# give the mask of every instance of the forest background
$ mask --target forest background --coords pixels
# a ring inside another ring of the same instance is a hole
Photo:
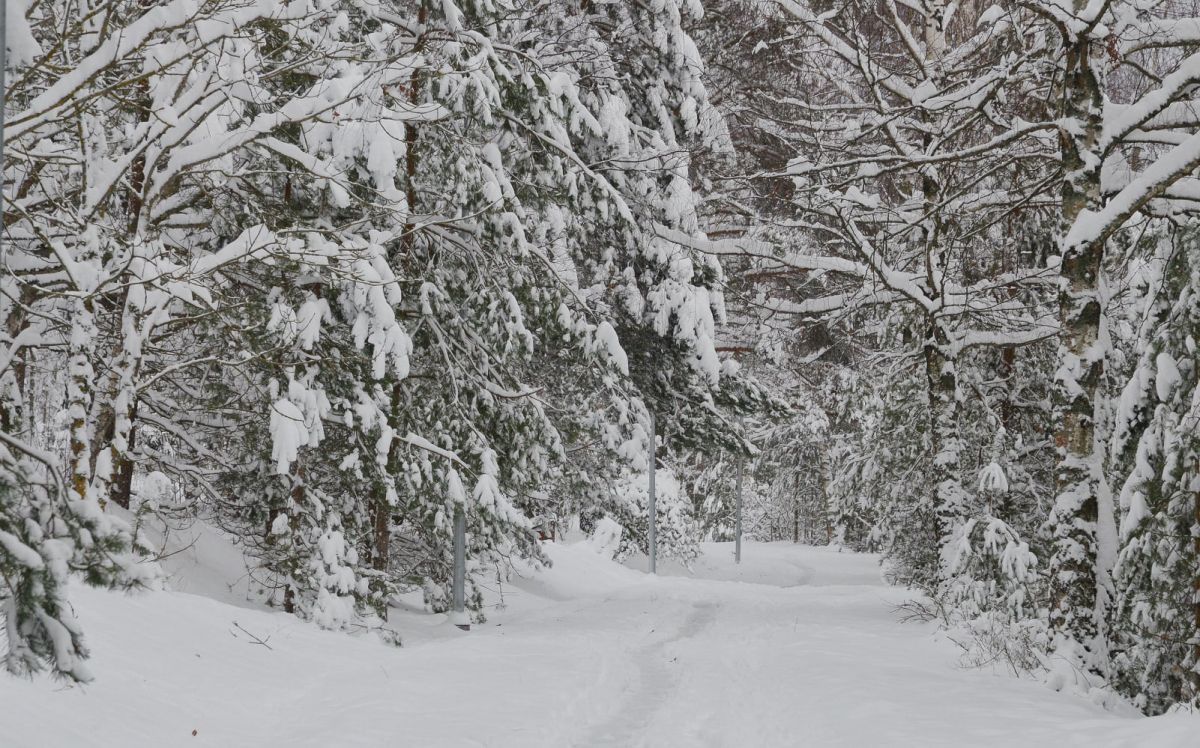
[[[85,639],[65,597],[68,577],[117,588],[161,582],[142,525],[204,519],[243,545],[267,601],[330,629],[377,628],[394,594],[420,588],[430,609],[447,609],[454,518],[468,524],[469,605],[481,616],[479,583],[519,559],[544,561],[536,534],[571,524],[618,538],[620,554],[647,550],[650,440],[657,439],[658,552],[688,561],[700,540],[732,537],[738,463],[743,462],[747,534],[882,552],[889,579],[927,593],[913,612],[952,627],[978,662],[1001,661],[1058,686],[1110,689],[1151,714],[1200,701],[1200,363],[1195,342],[1199,322],[1200,12],[1189,0],[965,0],[635,0],[166,0],[9,0],[0,343],[0,608],[8,670],[88,680]]]

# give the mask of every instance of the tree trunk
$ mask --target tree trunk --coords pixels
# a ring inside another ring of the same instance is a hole
[[[1192,683],[1192,700],[1200,699],[1200,565],[1193,571],[1193,642],[1191,679]],[[1193,499],[1193,551],[1196,562],[1200,564],[1200,528],[1200,504],[1200,492],[1192,493]]]
[[[87,501],[92,468],[92,447],[88,421],[91,407],[94,372],[91,362],[96,337],[93,298],[76,298],[72,316],[72,332],[68,343],[67,378],[67,406],[69,422],[69,448],[70,452],[69,489],[75,501]]]
[[[135,447],[137,430],[135,421],[136,417],[137,405],[135,401],[130,414],[130,423],[127,450],[119,456],[116,477],[110,494],[111,500],[119,506],[128,510],[130,506],[132,482],[135,466],[132,454]]]
[[[291,505],[289,515],[289,521],[293,539],[299,526],[300,509],[306,501],[306,487],[305,483],[306,469],[304,465],[300,464],[297,469],[295,481],[291,494]],[[283,606],[285,613],[295,614],[295,560],[293,554],[286,563],[287,578],[285,584]]]
[[[137,394],[134,384],[141,362],[142,340],[145,336],[145,288],[139,288],[135,291],[126,290],[122,303],[122,313],[125,318],[121,327],[124,339],[121,344],[124,349],[117,352],[120,374],[116,383],[117,390],[112,412],[113,419],[109,433],[112,465],[112,476],[109,482],[108,498],[124,509],[129,509],[135,464],[132,455],[136,439]],[[141,150],[134,158],[129,172],[129,186],[127,191],[128,231],[135,244],[135,254],[142,226],[141,219],[144,206],[143,195],[147,165],[145,150]],[[150,103],[149,80],[143,77],[135,86],[139,125],[148,122],[150,117]],[[131,351],[127,339],[130,335],[139,338]],[[139,0],[140,8],[151,7],[151,0]],[[131,319],[132,325],[123,324]]]
[[[935,546],[938,550],[939,559],[935,568],[922,570],[925,574],[936,575],[936,581],[943,581],[950,573],[941,560],[941,550],[965,517],[967,496],[962,484],[960,459],[961,441],[959,434],[959,406],[956,362],[945,354],[949,343],[941,326],[931,321],[924,348],[929,406],[931,449],[933,456],[931,479],[934,489],[934,500],[930,517]]]
[[[1013,394],[1012,388],[1015,368],[1016,347],[1009,346],[1003,348],[1001,352],[1001,362],[999,368],[999,377],[1005,381],[1003,398],[1000,404],[1000,418],[1001,424],[1006,431],[1011,430],[1014,415]]]
[[[409,264],[412,260],[416,227],[410,219],[417,206],[416,178],[419,165],[417,153],[418,141],[418,132],[415,119],[404,122],[405,154],[405,173],[406,221],[400,243],[404,254],[401,265],[402,274],[407,276]],[[408,103],[414,108],[419,105],[420,68],[413,68],[408,86],[402,88],[407,95]],[[418,27],[424,29],[427,16],[426,6],[422,3],[418,12]],[[418,37],[413,47],[413,52],[418,55],[424,47],[425,39],[423,35]]]
[[[1098,393],[1104,371],[1106,353],[1099,344],[1103,313],[1099,291],[1104,244],[1099,242],[1070,246],[1065,242],[1069,230],[1083,211],[1101,208],[1100,175],[1102,156],[1096,144],[1102,128],[1103,78],[1089,56],[1089,41],[1068,40],[1063,97],[1063,115],[1077,126],[1060,130],[1064,180],[1062,195],[1063,226],[1060,234],[1061,274],[1059,299],[1061,328],[1055,391],[1057,464],[1056,477],[1058,495],[1048,523],[1053,536],[1053,551],[1049,566],[1051,578],[1051,623],[1062,644],[1069,640],[1083,646],[1085,666],[1096,673],[1106,670],[1104,622],[1107,595],[1102,593],[1107,573],[1097,565],[1100,558],[1100,522],[1114,520],[1100,516],[1102,511],[1111,513],[1111,497],[1100,507],[1107,494],[1103,485],[1101,440],[1097,438]]]
[[[31,428],[33,408],[28,406],[26,413],[21,413],[31,389],[26,377],[29,349],[22,348],[12,366],[13,375],[17,391],[15,400],[10,402],[7,398],[0,398],[0,428],[6,433],[13,433]],[[29,327],[30,321],[27,309],[31,306],[37,295],[33,286],[27,285],[21,289],[20,305],[12,305],[6,324],[6,330],[9,341],[15,341],[18,336]]]
[[[820,488],[822,504],[824,509],[825,525],[826,545],[832,545],[833,535],[832,508],[830,507],[828,487],[828,477],[826,469],[827,462],[825,450],[822,445],[818,450],[819,472],[818,476],[820,483]]]
[[[926,372],[930,427],[930,445],[933,456],[932,481],[934,487],[933,506],[930,513],[932,544],[938,551],[930,569],[918,569],[918,581],[936,583],[948,578],[949,571],[942,559],[942,550],[964,518],[967,497],[962,485],[960,464],[959,405],[957,371],[946,321],[933,312],[929,314],[923,350]],[[938,171],[926,168],[921,174],[925,213],[924,230],[926,283],[932,299],[945,299],[945,276],[950,268],[949,248],[943,235],[943,213],[936,208],[943,199]],[[925,75],[940,88],[943,83],[942,61],[946,48],[946,20],[947,4],[942,0],[924,0],[921,6],[924,19]],[[922,148],[932,156],[937,146],[932,135],[933,125],[922,137]]]
[[[385,496],[378,495],[380,490],[370,503],[370,511],[372,519],[372,568],[377,571],[383,572],[387,570],[390,547],[390,527],[389,523],[391,511]]]

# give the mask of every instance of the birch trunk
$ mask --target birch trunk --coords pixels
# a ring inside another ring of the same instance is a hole
[[[1084,665],[1093,672],[1104,673],[1107,659],[1104,625],[1107,606],[1107,572],[1102,565],[1100,524],[1113,522],[1111,501],[1103,484],[1102,461],[1103,445],[1097,421],[1103,412],[1099,389],[1104,373],[1106,353],[1100,279],[1104,254],[1104,240],[1070,246],[1065,241],[1068,229],[1089,212],[1102,208],[1100,176],[1103,155],[1097,145],[1103,124],[1103,62],[1092,59],[1092,46],[1086,38],[1067,42],[1062,100],[1064,120],[1074,125],[1059,131],[1063,167],[1061,257],[1059,297],[1061,331],[1055,392],[1057,426],[1056,501],[1048,523],[1053,536],[1053,553],[1049,563],[1051,579],[1051,623],[1061,644],[1072,642],[1082,646]]]

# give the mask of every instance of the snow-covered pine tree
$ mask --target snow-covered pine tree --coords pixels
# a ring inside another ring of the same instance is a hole
[[[1141,243],[1147,259],[1135,265],[1131,284],[1137,297],[1131,320],[1137,327],[1135,367],[1121,397],[1112,445],[1118,477],[1125,477],[1120,493],[1120,550],[1114,572],[1117,595],[1114,613],[1114,675],[1120,688],[1151,714],[1160,713],[1176,703],[1200,704],[1200,544],[1200,493],[1196,491],[1200,472],[1200,418],[1196,395],[1198,365],[1195,336],[1200,322],[1200,244],[1192,221],[1174,225],[1159,223]]]
[[[553,144],[574,154],[564,164],[578,171],[579,197],[558,251],[585,306],[589,326],[601,320],[602,339],[619,348],[623,377],[583,380],[566,385],[560,378],[543,380],[566,416],[568,471],[564,476],[581,496],[571,509],[597,519],[605,513],[626,518],[625,550],[645,546],[644,505],[645,490],[634,490],[647,466],[648,407],[656,412],[663,442],[662,466],[678,470],[683,452],[746,447],[732,424],[732,414],[764,406],[766,398],[753,382],[738,376],[734,365],[722,365],[715,346],[716,326],[723,314],[720,264],[692,247],[690,240],[699,235],[692,154],[724,133],[700,80],[702,65],[683,24],[700,16],[699,5],[671,2],[654,5],[586,4],[595,13],[579,15],[571,3],[551,4],[550,23],[556,31],[538,46],[568,121]],[[679,518],[680,552],[695,552],[689,511],[683,508],[659,519]],[[581,411],[568,405],[579,401],[581,391],[588,405]]]

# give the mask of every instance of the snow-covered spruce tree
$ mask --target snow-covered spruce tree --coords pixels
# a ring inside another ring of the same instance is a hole
[[[1200,415],[1196,393],[1198,365],[1195,336],[1200,320],[1200,246],[1193,223],[1178,225],[1159,224],[1141,243],[1147,259],[1135,265],[1131,284],[1137,297],[1132,322],[1137,325],[1136,365],[1121,398],[1112,446],[1119,476],[1125,476],[1120,493],[1120,550],[1113,575],[1117,594],[1113,618],[1115,655],[1112,663],[1118,686],[1150,714],[1160,713],[1176,703],[1200,704],[1200,681],[1200,493],[1196,492],[1200,462]]]
[[[832,531],[831,542],[856,550],[877,552],[879,548],[877,505],[870,487],[878,471],[874,451],[862,447],[866,444],[882,442],[870,439],[870,431],[878,422],[871,405],[878,407],[878,402],[872,403],[864,398],[863,372],[844,369],[838,372],[829,400],[829,435],[824,452],[829,466],[826,482],[827,510]]]
[[[173,379],[152,402],[155,411],[189,402],[193,416],[156,422],[174,436],[182,429],[207,434],[201,453],[182,448],[199,465],[221,470],[206,488],[206,516],[241,539],[262,568],[254,574],[265,587],[279,589],[284,607],[333,628],[348,625],[365,612],[384,613],[393,586],[370,554],[373,524],[367,499],[386,494],[389,478],[384,463],[399,435],[388,426],[392,395],[384,385],[407,374],[410,344],[392,309],[401,291],[384,264],[385,249],[364,241],[355,274],[344,276],[319,265],[258,264],[226,269],[223,299],[229,310],[215,313],[187,337],[194,349],[217,352],[233,347],[245,353],[223,360],[219,354],[192,367],[189,378]],[[173,466],[188,485],[201,488],[178,461]],[[304,180],[297,179],[293,199],[304,193]],[[320,236],[309,236],[310,248],[320,246]],[[198,402],[188,395],[199,390],[204,394]]]
[[[589,308],[584,318],[605,320],[605,336],[619,341],[624,376],[594,387],[595,378],[567,384],[556,378],[543,380],[557,405],[567,406],[587,389],[585,409],[554,408],[566,418],[568,472],[586,524],[606,513],[625,517],[624,549],[645,549],[645,521],[644,490],[634,490],[645,479],[649,408],[655,411],[663,444],[660,469],[680,469],[682,455],[722,448],[745,449],[732,426],[732,413],[758,407],[764,396],[754,384],[720,362],[715,346],[716,326],[723,316],[720,264],[691,247],[689,239],[698,235],[692,154],[722,132],[700,80],[701,65],[694,46],[681,24],[700,13],[698,5],[669,2],[651,6],[623,3],[596,5],[594,15],[577,15],[567,5],[551,4],[553,35],[540,26],[539,49],[569,121],[552,147],[567,148],[590,192],[579,192],[578,209],[554,253],[563,252],[569,276]],[[680,554],[695,553],[689,510],[665,513],[679,519]]]
[[[525,376],[532,356],[555,335],[571,331],[570,296],[551,257],[565,227],[552,222],[563,214],[570,183],[580,175],[544,142],[563,128],[563,111],[536,58],[515,52],[530,19],[520,8],[429,3],[408,11],[406,19],[424,64],[396,94],[418,105],[436,105],[447,113],[435,122],[408,125],[401,178],[413,218],[391,261],[410,300],[403,313],[411,319],[417,367],[396,394],[392,415],[397,432],[426,434],[435,446],[457,455],[462,464],[433,470],[427,454],[395,453],[388,471],[394,475],[396,500],[391,510],[392,572],[425,588],[427,602],[441,610],[450,602],[450,534],[455,513],[466,514],[471,563],[505,565],[511,554],[541,559],[530,520],[544,511],[539,488],[562,455],[559,433],[545,412],[539,389]],[[602,360],[607,349],[594,343],[594,327],[582,330],[566,352],[573,361],[593,353]],[[482,598],[473,590],[471,607],[478,608]]]
[[[85,580],[93,585],[126,586],[150,579],[133,565],[128,527],[101,513],[97,503],[77,498],[65,482],[59,457],[36,447],[21,436],[29,431],[22,419],[20,376],[13,371],[14,356],[5,370],[5,403],[0,409],[3,426],[0,449],[0,620],[3,624],[3,665],[11,674],[29,675],[46,670],[59,677],[81,682],[92,678],[84,662],[89,652],[66,595],[66,585],[72,572],[82,570]],[[25,354],[39,346],[28,345]]]

